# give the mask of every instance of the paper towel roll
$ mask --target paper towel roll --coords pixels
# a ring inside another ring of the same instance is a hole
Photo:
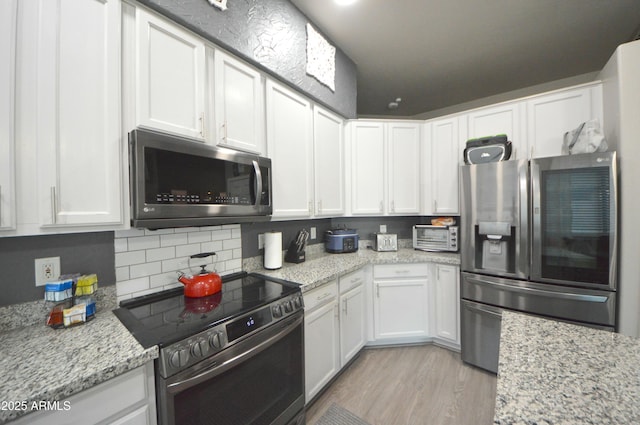
[[[266,232],[264,235],[264,268],[272,270],[282,268],[282,263],[283,252],[282,245],[282,232]]]

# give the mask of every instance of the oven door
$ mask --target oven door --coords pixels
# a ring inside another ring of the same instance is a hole
[[[215,355],[172,377],[165,379],[156,374],[159,420],[161,425],[180,425],[213,423],[223,425],[252,424],[279,425],[304,423],[304,370],[303,311],[292,316]]]

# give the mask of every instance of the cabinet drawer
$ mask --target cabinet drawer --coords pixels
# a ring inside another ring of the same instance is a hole
[[[316,307],[336,298],[338,293],[338,288],[337,281],[335,280],[330,282],[303,294],[303,296],[305,307],[305,312],[308,312]]]
[[[339,286],[340,294],[344,294],[351,289],[364,284],[366,278],[366,274],[364,268],[358,270],[339,277]]]
[[[374,279],[391,279],[409,277],[428,276],[428,264],[424,263],[420,263],[418,264],[399,264],[377,265],[374,266]]]

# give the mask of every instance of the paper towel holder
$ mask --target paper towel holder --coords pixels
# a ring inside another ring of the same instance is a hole
[[[282,232],[273,231],[269,232],[265,232],[264,249],[264,268],[268,270],[275,270],[282,267]]]

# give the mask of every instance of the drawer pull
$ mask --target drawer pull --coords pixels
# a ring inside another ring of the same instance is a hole
[[[333,294],[329,292],[330,293],[326,293],[317,297],[316,300],[319,301],[320,301],[329,297]]]

